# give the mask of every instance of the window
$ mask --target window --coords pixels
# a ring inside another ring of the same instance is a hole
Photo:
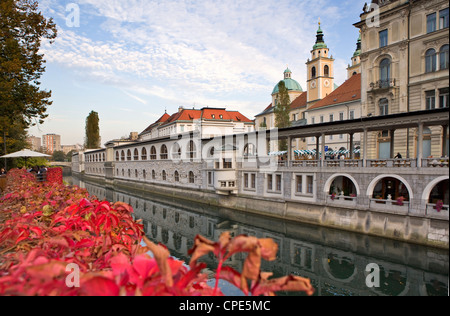
[[[143,178],[146,179],[146,170],[143,170]]]
[[[389,103],[388,99],[384,98],[379,101],[379,108],[380,116],[388,115],[389,113]]]
[[[128,150],[127,153],[127,160],[130,161],[132,160],[131,150]]]
[[[134,159],[135,161],[139,160],[139,153],[138,149],[135,149],[134,152]]]
[[[121,152],[121,160],[124,161],[125,161],[125,154],[123,150]]]
[[[232,163],[231,159],[223,159],[223,168],[226,169],[232,169]]]
[[[379,33],[379,41],[380,47],[384,47],[388,45],[388,30],[384,30]]]
[[[208,172],[208,185],[212,185],[213,183],[213,174],[212,172]]]
[[[435,108],[435,92],[434,90],[432,91],[426,91],[426,110],[436,109]]]
[[[165,170],[163,170],[162,173],[162,177],[163,181],[166,181],[167,179],[167,174]]]
[[[385,88],[389,87],[390,79],[391,62],[390,59],[386,58],[380,62],[380,88]]]
[[[147,150],[146,148],[142,148],[141,155],[141,160],[143,160],[143,161],[147,160]]]
[[[324,76],[329,77],[329,67],[330,66],[326,65],[324,67]]]
[[[194,141],[191,140],[189,143],[188,148],[188,154],[187,152],[188,158],[192,159],[196,158],[196,147]]]
[[[313,176],[307,176],[307,193],[309,194],[313,194]]]
[[[426,51],[425,58],[425,72],[427,73],[436,71],[436,52],[434,49],[430,49]]]
[[[320,123],[324,123],[324,116],[320,116]]]
[[[155,170],[152,170],[152,179],[155,180],[156,178],[156,174]]]
[[[330,114],[329,117],[329,122],[333,122],[334,120],[334,114]]]
[[[449,89],[448,87],[439,90],[439,107],[442,108],[448,108],[449,106]]]
[[[256,189],[256,174],[251,174],[251,187],[252,189]]]
[[[345,120],[344,119],[344,112],[340,112],[339,115],[340,122],[341,121]]]
[[[135,169],[135,177],[138,178],[138,171],[139,170]]]
[[[350,112],[350,120],[354,120],[355,118],[355,112],[356,111],[352,110]]]
[[[179,144],[177,143],[175,143],[172,147],[172,158],[175,159],[180,159],[181,157],[181,148]]]
[[[311,76],[312,78],[316,78],[316,68],[314,67],[312,67],[311,72]]]
[[[445,9],[440,11],[439,16],[439,29],[449,28],[449,8],[447,8]]]
[[[282,176],[280,175],[276,175],[276,191],[279,191],[279,193],[282,189]]]
[[[268,191],[272,191],[273,185],[273,175],[269,174],[267,177],[267,189]]]
[[[179,172],[177,171],[175,171],[174,178],[175,182],[179,182],[180,181]]]
[[[193,184],[194,182],[195,184],[195,176],[193,172],[191,170],[189,173],[189,183]]]
[[[301,176],[296,176],[296,192],[298,193],[302,193],[303,191],[303,177]]]
[[[119,152],[116,152],[116,161],[120,161],[120,157]]]
[[[315,117],[312,117],[311,120],[311,124],[315,124]]]
[[[427,16],[427,33],[430,33],[436,31],[436,13],[434,13]]]
[[[157,158],[157,154],[156,149],[153,145],[151,149],[150,158],[152,160],[156,160]]]
[[[439,62],[440,66],[439,68],[440,70],[449,69],[449,44],[442,46],[439,53]]]
[[[245,188],[249,188],[249,175],[248,173],[244,173],[244,186]]]
[[[160,159],[163,160],[167,160],[168,158],[168,150],[166,145],[162,145],[161,150]]]

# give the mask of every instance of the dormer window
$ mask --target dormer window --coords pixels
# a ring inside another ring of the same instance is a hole
[[[221,118],[219,119],[223,119],[223,115],[218,116]]]
[[[213,113],[212,115],[212,119],[215,119],[215,115]]]

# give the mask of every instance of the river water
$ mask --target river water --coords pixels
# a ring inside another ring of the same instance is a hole
[[[242,234],[264,238],[272,238],[279,246],[277,258],[274,262],[263,262],[262,271],[273,272],[275,278],[291,274],[309,278],[316,291],[316,296],[449,296],[449,255],[448,251],[337,230],[284,221],[237,212],[232,210],[191,203],[141,192],[129,192],[107,189],[97,184],[83,182],[76,178],[69,178],[64,181],[86,189],[100,200],[107,200],[111,202],[121,201],[130,204],[134,209],[136,219],[142,219],[147,237],[152,241],[166,245],[175,258],[189,262],[188,250],[192,248],[195,236],[199,234],[211,240],[217,241],[221,233],[229,231],[235,236]],[[245,255],[237,254],[225,264],[241,272]],[[221,282],[221,288],[225,295],[238,296],[241,292],[226,282]],[[213,256],[205,256],[202,260],[207,263],[209,271],[214,271],[218,265]],[[281,295],[301,295],[301,293],[277,293]],[[211,286],[216,281],[211,279]]]

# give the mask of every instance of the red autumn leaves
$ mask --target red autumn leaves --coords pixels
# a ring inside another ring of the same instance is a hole
[[[233,238],[225,232],[218,242],[212,242],[200,236],[196,236],[194,248],[190,251],[192,258],[189,266],[171,257],[169,251],[163,246],[152,243],[143,235],[143,226],[132,219],[132,206],[119,202],[114,204],[104,201],[100,202],[79,187],[66,187],[56,178],[50,183],[38,184],[35,179],[24,171],[14,170],[8,176],[8,186],[5,197],[0,198],[0,295],[53,296],[119,296],[157,296],[161,295],[184,296],[202,296],[223,295],[216,282],[215,289],[207,286],[208,276],[201,271],[207,266],[198,259],[211,252],[217,257],[219,263],[215,279],[223,279],[240,288],[245,294],[260,295],[272,295],[278,291],[301,291],[311,295],[314,291],[308,279],[292,276],[270,280],[271,274],[261,272],[261,260],[275,261],[278,247],[271,239],[258,239],[254,237],[240,236]],[[228,258],[239,252],[248,253],[241,273],[223,265]],[[74,266],[79,269],[79,287],[69,287],[67,281]]]

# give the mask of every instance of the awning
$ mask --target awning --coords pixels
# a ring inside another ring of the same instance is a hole
[[[277,152],[270,152],[269,155],[272,156],[281,156],[287,154],[287,151],[279,151]]]

